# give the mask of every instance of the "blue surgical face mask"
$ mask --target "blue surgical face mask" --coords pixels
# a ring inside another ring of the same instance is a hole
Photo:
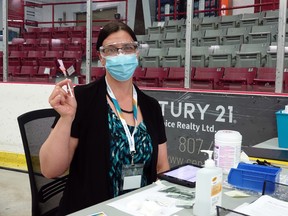
[[[126,81],[130,79],[133,75],[135,70],[138,65],[138,59],[136,54],[129,54],[125,55],[121,53],[119,55],[115,56],[109,56],[105,57],[106,61],[106,63],[105,67],[113,78],[119,81]]]

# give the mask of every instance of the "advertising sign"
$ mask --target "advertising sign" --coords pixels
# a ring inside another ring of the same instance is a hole
[[[275,137],[277,137],[276,118],[275,112],[284,108],[288,101],[288,97],[283,97],[241,94],[199,93],[192,92],[146,91],[147,94],[157,99],[162,108],[165,123],[168,142],[168,151],[170,166],[174,166],[188,162],[199,165],[203,164],[204,155],[199,151],[208,149],[213,150],[214,144],[214,136],[217,131],[225,129],[230,130],[234,130],[240,132],[243,138],[242,145],[249,146],[255,145]]]

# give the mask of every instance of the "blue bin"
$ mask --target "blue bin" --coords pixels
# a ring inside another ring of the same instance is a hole
[[[287,113],[283,113],[283,110],[279,110],[281,111],[276,112],[277,125],[278,139],[278,146],[281,148],[288,148],[288,115]]]
[[[240,162],[237,167],[238,168],[232,168],[229,173],[228,178],[228,183],[236,187],[237,188],[250,190],[260,192],[262,192],[264,184],[266,180],[274,183],[279,181],[280,171],[281,173],[281,168],[275,167],[266,166],[255,164],[249,164],[241,162]],[[275,189],[275,185],[273,184],[268,184],[270,185],[266,188],[266,192],[273,193]]]

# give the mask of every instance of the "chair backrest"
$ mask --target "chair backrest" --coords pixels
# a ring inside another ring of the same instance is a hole
[[[262,24],[263,20],[264,13],[260,12],[258,13],[245,13],[243,14],[241,19],[240,22],[240,27],[251,25],[251,26],[255,25],[259,25]]]
[[[225,79],[227,81],[232,81],[243,80],[245,79],[247,83],[247,84],[251,85],[253,83],[253,79],[255,78],[257,72],[257,68],[254,67],[250,68],[241,68],[231,67],[227,67],[224,72],[223,79]]]
[[[271,11],[266,11],[265,16],[263,18],[263,25],[278,24],[279,14],[279,10],[275,10]]]
[[[221,20],[218,25],[218,28],[229,28],[233,27],[234,28],[238,26],[239,24],[240,19],[242,18],[242,14],[239,14],[237,15],[221,16]]]
[[[51,130],[51,127],[58,113],[53,109],[43,109],[28,112],[21,115],[17,118],[22,140],[27,164],[30,183],[32,202],[32,216],[47,215],[55,215],[60,200],[62,196],[62,192],[64,189],[66,184],[67,176],[65,176],[55,179],[48,179],[44,177],[41,173],[40,169],[39,156],[39,151],[42,144],[48,136]]]
[[[203,17],[202,21],[199,25],[199,30],[215,29],[216,29],[221,17]]]
[[[214,89],[218,89],[219,87],[219,79],[223,77],[224,69],[223,67],[215,68],[197,67],[195,71],[194,77],[191,80],[191,87],[194,88]]]
[[[105,67],[91,67],[91,79],[93,80],[97,80],[99,79],[106,74],[106,72]]]

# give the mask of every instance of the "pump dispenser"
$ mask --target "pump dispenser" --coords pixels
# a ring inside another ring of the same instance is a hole
[[[209,158],[205,161],[204,168],[200,169],[196,174],[196,184],[195,203],[193,209],[193,214],[197,216],[211,216],[216,215],[216,205],[221,206],[222,200],[222,180],[223,176],[221,168],[215,166],[215,162],[212,158],[213,151],[209,150],[200,150],[208,154]]]

